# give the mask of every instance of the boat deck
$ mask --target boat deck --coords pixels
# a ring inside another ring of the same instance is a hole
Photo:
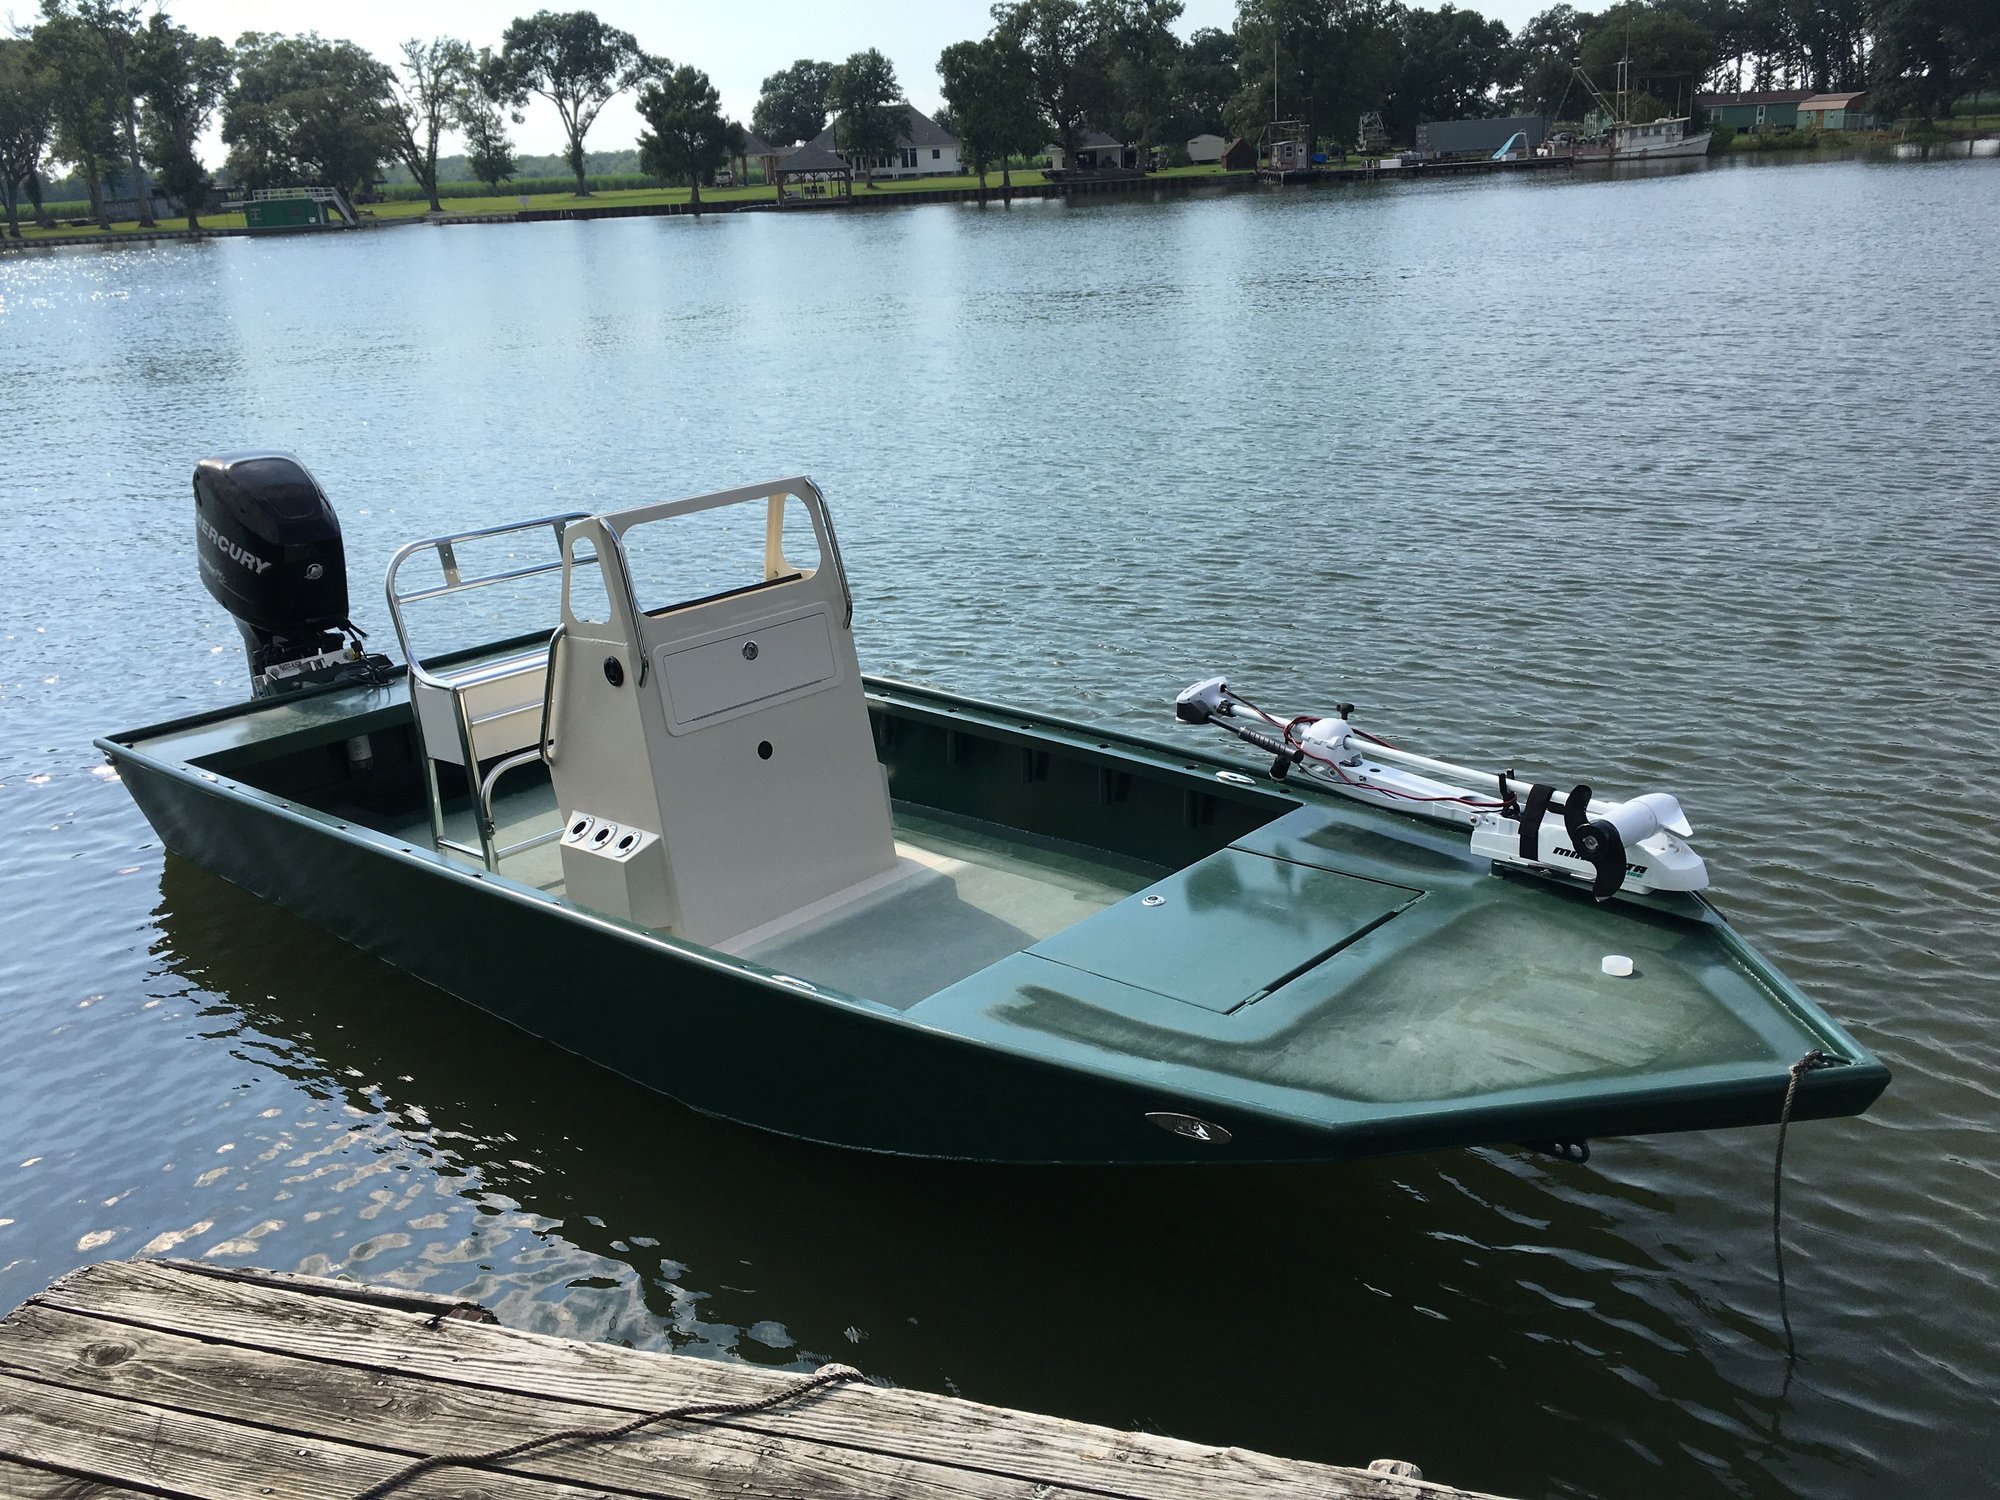
[[[1009,1500],[1030,1496],[1090,1496],[1097,1500],[1187,1500],[1222,1494],[1255,1500],[1479,1500],[1466,1492],[1408,1477],[1408,1464],[1367,1472],[1093,1426],[853,1379],[801,1392],[808,1375],[507,1330],[478,1305],[386,1287],[163,1260],[91,1265],[67,1275],[0,1322],[0,1493],[23,1497],[325,1500],[377,1491],[420,1457],[476,1454],[572,1430],[586,1433],[498,1463],[441,1467],[382,1490],[400,1500],[479,1494],[499,1500],[573,1500],[606,1495],[704,1500],[892,1495],[910,1500]],[[615,1440],[593,1434],[686,1404],[747,1405],[772,1401],[773,1408],[662,1421]]]
[[[906,875],[891,887],[851,901],[804,923],[754,942],[731,944],[727,951],[778,971],[903,1009],[1120,901],[1166,875],[1165,869],[1095,850],[899,805],[893,811],[897,849]],[[497,842],[503,846],[556,826],[559,815],[550,784],[524,777],[495,799]],[[503,859],[500,873],[559,898],[565,894],[559,846],[550,842]],[[382,827],[392,837],[427,846],[431,835],[427,813],[415,811]],[[447,814],[447,833],[460,843],[477,845],[469,807],[462,802]],[[337,814],[368,822],[364,809],[334,808]]]

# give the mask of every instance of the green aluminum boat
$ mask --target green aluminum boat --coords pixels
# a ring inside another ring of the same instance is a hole
[[[875,1153],[1013,1163],[1305,1162],[1488,1144],[1576,1148],[1595,1137],[1776,1123],[1796,1077],[1795,1119],[1859,1113],[1886,1087],[1888,1071],[1729,927],[1708,902],[1679,808],[1660,793],[1619,804],[1478,775],[1390,747],[1337,717],[1279,719],[1211,680],[1182,695],[1181,720],[1220,725],[1270,753],[1270,775],[1191,743],[1169,745],[863,675],[855,659],[849,584],[824,496],[805,478],[597,515],[556,516],[411,543],[390,564],[386,600],[404,662],[369,653],[350,622],[338,520],[296,459],[261,452],[204,461],[195,472],[197,549],[205,582],[243,628],[255,697],[99,742],[169,850],[301,915],[433,986],[696,1109],[787,1135]],[[436,617],[454,613],[475,643],[428,649]]]

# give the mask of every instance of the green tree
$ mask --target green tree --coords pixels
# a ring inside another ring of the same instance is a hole
[[[1083,133],[1108,112],[1111,89],[1098,14],[1079,0],[1004,0],[991,10],[997,31],[1011,38],[1027,58],[1033,100],[1068,162],[1073,162]]]
[[[1511,71],[1512,97],[1517,108],[1526,113],[1559,115],[1574,102],[1580,114],[1587,97],[1577,99],[1580,90],[1574,86],[1574,69],[1590,19],[1567,3],[1557,3],[1531,18],[1513,39]]]
[[[719,96],[707,74],[686,64],[648,84],[639,95],[636,108],[649,129],[641,132],[638,143],[642,171],[669,181],[686,181],[690,186],[692,209],[699,214],[701,182],[726,163],[741,131],[722,114]]]
[[[815,138],[825,129],[828,117],[828,102],[834,64],[801,58],[789,67],[765,77],[750,121],[754,131],[775,146],[797,145]]]
[[[1814,89],[1861,88],[1865,83],[1867,33],[1870,16],[1867,0],[1783,0],[1788,27],[1804,76]]]
[[[107,108],[121,140],[114,150],[129,171],[140,227],[154,228],[155,220],[143,170],[138,135],[138,87],[134,76],[139,46],[139,5],[115,0],[44,0],[45,16],[72,16],[96,38],[108,80]]]
[[[1418,122],[1476,117],[1491,113],[1506,75],[1512,71],[1511,40],[1504,24],[1446,3],[1437,10],[1405,10],[1398,15],[1398,59],[1381,113],[1393,139],[1413,140]]]
[[[588,196],[586,136],[605,104],[635,86],[658,66],[641,51],[633,34],[606,25],[595,13],[581,10],[563,13],[544,11],[512,21],[505,31],[497,64],[488,67],[484,80],[495,101],[522,107],[531,93],[554,104],[566,134],[566,159],[574,175],[577,196]]]
[[[1878,0],[1873,18],[1875,45],[1869,64],[1874,107],[1888,117],[1912,115],[1927,125],[1938,117],[1951,117],[1956,100],[1968,90],[1989,85],[2000,71],[2000,4],[1985,0]]]
[[[518,162],[500,110],[480,97],[474,96],[462,100],[458,125],[465,139],[467,167],[474,177],[496,192],[501,182],[513,176],[518,169]]]
[[[142,99],[142,143],[157,180],[168,195],[180,202],[190,231],[200,228],[198,214],[207,207],[211,180],[198,154],[198,145],[229,88],[232,66],[230,51],[219,38],[201,37],[156,11],[141,34],[135,77]]]
[[[352,192],[367,187],[396,153],[395,80],[389,68],[350,41],[326,41],[313,32],[297,37],[247,32],[236,45],[236,81],[224,105],[222,136],[230,148],[227,166],[244,188],[321,183]]]
[[[99,34],[75,15],[57,9],[32,31],[32,41],[48,81],[52,128],[51,145],[54,156],[73,164],[84,179],[93,219],[103,229],[110,225],[103,194],[105,166],[116,158],[118,147],[114,72]]]
[[[876,163],[893,157],[906,128],[907,110],[891,61],[878,50],[872,48],[856,53],[835,68],[829,89],[829,102],[835,111],[836,150],[851,163],[860,160],[870,185]]]
[[[53,130],[52,85],[33,43],[26,38],[0,37],[0,189],[4,189],[8,228],[12,239],[22,239],[17,212],[21,186],[36,179]]]
[[[395,85],[394,122],[399,155],[427,196],[430,212],[441,212],[437,168],[440,140],[445,131],[464,117],[467,98],[476,90],[476,56],[464,41],[441,37],[427,43],[413,38],[402,43],[402,75]]]
[[[1186,114],[1184,122],[1189,134],[1224,130],[1230,103],[1240,88],[1237,39],[1234,31],[1210,27],[1198,29],[1189,38],[1179,57],[1176,93]]]
[[[1005,187],[1011,188],[1011,157],[1030,154],[1041,146],[1042,120],[1032,101],[1029,64],[1016,39],[1003,31],[981,40],[955,43],[943,50],[937,67],[954,131],[984,188],[989,165],[998,160]]]
[[[1361,111],[1378,108],[1394,65],[1392,13],[1382,0],[1239,0],[1237,29],[1244,86],[1234,112],[1243,134],[1255,136],[1259,121],[1281,117],[1303,119],[1308,138],[1317,146],[1338,121],[1337,137],[1345,144]]]
[[[1693,94],[1715,65],[1717,50],[1713,39],[1685,15],[1634,0],[1627,0],[1604,13],[1581,47],[1580,64],[1598,88],[1613,97],[1620,60],[1629,60],[1629,96],[1625,102],[1627,118],[1642,120],[1667,114],[1677,99],[1691,103]]]
[[[1181,0],[1098,0],[1099,46],[1104,49],[1109,96],[1106,118],[1125,142],[1139,146],[1142,166],[1151,147],[1158,145],[1185,114],[1177,95],[1183,45],[1171,28],[1184,12]]]

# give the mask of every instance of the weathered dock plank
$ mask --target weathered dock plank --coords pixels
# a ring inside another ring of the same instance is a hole
[[[157,1500],[157,1492],[143,1492],[99,1481],[28,1465],[7,1459],[0,1459],[0,1495],[12,1500]]]
[[[142,1260],[91,1266],[64,1278],[0,1322],[0,1495],[354,1496],[426,1454],[479,1452],[574,1429],[602,1429],[688,1402],[745,1403],[792,1392],[805,1376],[511,1331],[448,1299],[307,1278]],[[887,1495],[972,1500],[1075,1496],[1117,1500],[1186,1500],[1223,1494],[1329,1500],[1463,1500],[1464,1493],[1437,1484],[1096,1427],[912,1391],[853,1384],[825,1387],[770,1411],[674,1420],[613,1441],[564,1441],[491,1467],[435,1469],[395,1491],[415,1497],[475,1493],[549,1500],[585,1494],[786,1500],[850,1500]]]
[[[401,1455],[129,1402],[79,1389],[0,1375],[0,1441],[20,1462],[175,1496],[269,1497],[273,1500],[335,1500],[389,1477],[407,1461]],[[506,1500],[581,1500],[604,1495],[601,1489],[572,1487],[490,1470],[477,1474],[477,1492]],[[410,1500],[434,1500],[467,1494],[467,1472],[449,1470],[415,1479],[406,1490]]]

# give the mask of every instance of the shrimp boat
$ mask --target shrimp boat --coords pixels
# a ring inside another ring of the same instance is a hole
[[[1714,132],[1708,130],[1696,131],[1691,116],[1678,116],[1635,123],[1630,117],[1631,67],[1629,59],[1622,59],[1616,64],[1615,98],[1606,98],[1580,65],[1573,65],[1573,82],[1580,80],[1609,121],[1600,137],[1578,147],[1573,154],[1578,163],[1608,163],[1702,157],[1708,153]]]
[[[1572,1155],[1590,1138],[1774,1123],[1796,1078],[1792,1119],[1859,1113],[1886,1087],[1888,1072],[1717,915],[1680,806],[1663,792],[1618,800],[1432,761],[1356,729],[1351,710],[1283,718],[1210,678],[1182,693],[1172,722],[1225,730],[1269,757],[1268,771],[1223,741],[1167,744],[1092,727],[1042,705],[1004,706],[861,674],[852,633],[855,603],[824,494],[805,477],[601,513],[550,516],[410,542],[389,563],[385,601],[402,660],[371,652],[350,620],[341,529],[323,491],[294,457],[259,452],[203,461],[194,472],[195,542],[204,583],[242,628],[253,688],[248,700],[98,741],[167,848],[523,1030],[703,1111],[765,1130],[862,1151],[999,1163],[1324,1162],[1449,1147],[1537,1144]],[[476,643],[435,649],[433,611],[473,609]],[[515,608],[513,591],[545,587],[546,606]]]
[[[1574,157],[1579,163],[1596,162],[1647,161],[1707,156],[1713,131],[1694,131],[1689,117],[1674,117],[1642,123],[1621,122],[1611,125],[1599,144],[1579,148]]]

